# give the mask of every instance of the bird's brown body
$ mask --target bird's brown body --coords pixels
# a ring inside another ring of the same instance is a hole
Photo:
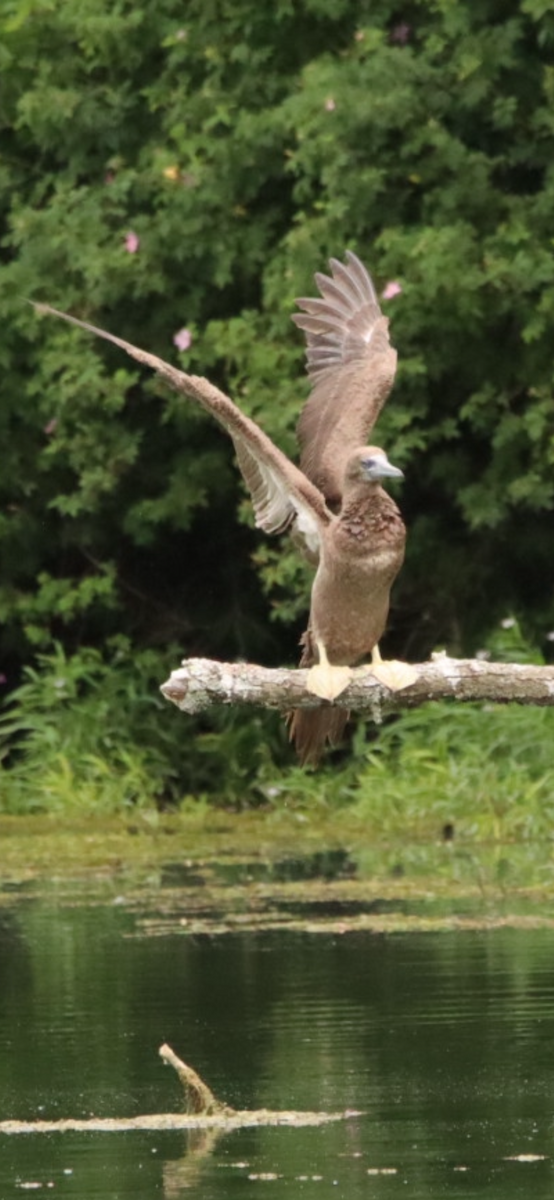
[[[377,484],[361,484],[358,490],[345,498],[340,514],[334,518],[323,539],[319,565],[314,582],[311,599],[310,626],[314,640],[324,642],[330,664],[353,665],[369,654],[382,637],[386,626],[390,602],[390,589],[403,561],[405,541],[405,528],[397,507],[388,494]]]
[[[355,666],[372,653],[385,631],[389,612],[391,587],[403,561],[406,535],[405,527],[396,504],[379,484],[362,483],[345,494],[341,510],[331,523],[322,542],[319,564],[311,594],[310,624],[303,638],[302,667],[310,667],[318,662],[318,643],[324,644],[330,665]],[[337,744],[350,715],[346,709],[327,706],[297,710],[291,715],[290,732],[302,763],[316,765],[326,743]]]
[[[258,526],[268,533],[279,533],[290,527],[295,541],[310,563],[317,566],[301,665],[311,667],[309,687],[316,695],[335,698],[348,683],[335,681],[375,649],[387,622],[391,586],[403,560],[405,531],[397,506],[380,485],[381,477],[401,475],[380,449],[366,442],[393,383],[397,356],[388,339],[388,320],[383,317],[370,277],[357,256],[347,251],[345,263],[331,259],[331,276],[315,275],[321,296],[297,301],[302,311],[292,318],[306,335],[308,372],[313,389],[297,424],[302,463],[298,469],[234,403],[205,379],[186,374],[153,355],[101,329],[43,305],[37,308],[61,317],[118,345],[136,360],[154,369],[172,388],[196,401],[226,429],[233,441],[241,473],[250,492]],[[326,702],[320,706],[291,713],[290,730],[302,762],[317,763],[327,741],[333,743],[339,738],[349,714]],[[334,669],[335,682],[328,686]]]

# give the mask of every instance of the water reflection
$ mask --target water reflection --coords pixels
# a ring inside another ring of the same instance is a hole
[[[363,1115],[320,1128],[247,1127],[226,1135],[170,1132],[111,1134],[79,1133],[3,1138],[0,1144],[0,1196],[11,1195],[31,1184],[50,1185],[68,1197],[140,1197],[192,1195],[207,1200],[254,1194],[292,1200],[305,1196],[353,1200],[363,1197],[491,1197],[504,1200],[550,1197],[552,1189],[552,1083],[554,1051],[554,930],[506,928],[409,934],[270,932],[185,935],[168,922],[164,936],[142,936],[144,913],[135,896],[130,903],[81,905],[69,901],[22,900],[4,912],[0,924],[0,1102],[3,1117],[128,1116],[181,1109],[181,1093],[175,1075],[160,1065],[156,1048],[165,1040],[194,1065],[220,1098],[237,1108],[361,1110]]]
[[[192,1131],[186,1135],[186,1151],[180,1159],[163,1162],[163,1186],[164,1194],[169,1200],[180,1195],[185,1190],[190,1190],[201,1183],[205,1165],[205,1161],[212,1153],[223,1135],[218,1130]]]

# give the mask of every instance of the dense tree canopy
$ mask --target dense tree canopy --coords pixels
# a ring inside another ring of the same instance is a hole
[[[228,443],[207,419],[155,384],[114,350],[52,320],[39,320],[24,298],[45,300],[215,380],[291,454],[295,421],[306,391],[301,338],[288,319],[296,296],[310,291],[313,272],[350,246],[365,260],[381,292],[397,293],[384,302],[400,360],[398,382],[379,425],[379,439],[407,475],[401,501],[409,529],[409,553],[395,596],[389,644],[398,652],[419,657],[437,644],[472,653],[502,616],[514,610],[540,641],[552,627],[554,464],[553,348],[554,300],[554,2],[540,0],[224,0],[109,0],[9,0],[0,19],[0,201],[3,213],[0,355],[2,361],[0,519],[2,652],[11,672],[56,637],[70,649],[125,633],[136,647],[178,643],[183,652],[292,661],[306,603],[306,577],[290,551],[264,542],[252,531]]]

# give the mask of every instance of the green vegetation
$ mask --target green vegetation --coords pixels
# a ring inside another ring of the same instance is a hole
[[[156,687],[180,657],[193,654],[293,663],[307,599],[307,576],[288,547],[262,541],[253,533],[226,439],[201,415],[132,367],[115,349],[34,314],[23,298],[46,300],[220,383],[291,454],[294,424],[304,395],[302,347],[288,315],[328,257],[352,246],[368,264],[380,289],[396,280],[403,290],[385,304],[401,362],[397,387],[380,424],[379,437],[407,472],[402,502],[410,533],[407,563],[396,588],[387,652],[418,659],[438,645],[467,654],[489,643],[502,618],[516,612],[527,639],[547,653],[552,619],[553,392],[554,8],[543,0],[406,0],[260,0],[147,0],[140,6],[103,0],[9,0],[0,18],[0,204],[3,216],[1,316],[0,668],[13,703],[4,716],[0,811],[172,806],[191,796],[239,806],[283,797],[374,811],[379,791],[383,820],[411,821],[409,802],[451,820],[464,812],[477,833],[543,831],[548,814],[547,713],[428,712],[388,725],[368,745],[358,733],[353,754],[314,777],[291,768],[285,733],[272,715],[184,719],[164,706]]]
[[[413,712],[385,730],[357,779],[356,810],[384,831],[398,835],[405,829],[430,835],[451,824],[466,837],[507,839],[550,836],[554,821],[554,767],[551,750],[554,733],[554,714],[548,710],[520,710],[515,705],[503,710],[489,706],[462,706],[435,704],[426,712]]]
[[[157,812],[177,809],[202,817],[210,803],[229,809],[263,806],[302,820],[307,809],[325,824],[334,811],[343,820],[348,810],[373,836],[435,840],[450,825],[463,840],[550,838],[554,817],[553,710],[436,703],[389,720],[380,728],[359,722],[348,751],[337,755],[314,774],[294,766],[278,767],[286,732],[274,713],[254,717],[232,711],[207,718],[204,727],[168,708],[156,689],[164,665],[161,656],[145,650],[132,661],[124,639],[114,639],[104,657],[91,648],[67,658],[59,645],[52,655],[38,655],[38,667],[28,668],[0,724],[0,757],[6,768],[0,774],[0,813],[127,814],[150,821]],[[531,657],[515,625],[497,636],[498,653],[506,659]]]
[[[220,804],[239,806],[255,799],[256,776],[263,762],[271,761],[271,743],[262,732],[262,718],[251,720],[233,712],[203,725],[186,720],[159,695],[159,681],[168,671],[162,655],[147,649],[132,657],[125,638],[114,638],[103,653],[89,648],[67,657],[59,644],[53,654],[38,654],[36,667],[25,667],[23,683],[13,692],[0,723],[0,812],[68,812],[163,810],[181,803],[202,801],[210,790]]]

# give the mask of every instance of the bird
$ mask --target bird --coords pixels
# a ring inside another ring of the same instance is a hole
[[[380,447],[365,445],[395,381],[397,356],[388,336],[389,320],[382,314],[372,279],[362,262],[351,250],[346,252],[344,264],[334,258],[330,260],[331,277],[317,272],[314,279],[321,295],[295,301],[302,311],[291,318],[306,335],[306,364],[312,390],[297,424],[301,469],[323,494],[327,506],[339,518],[328,534],[313,584],[309,625],[302,639],[303,650],[300,665],[311,669],[307,687],[327,701],[337,697],[353,676],[349,667],[335,668],[331,679],[327,664],[331,655],[334,662],[353,664],[371,652],[374,675],[394,691],[413,684],[418,674],[408,663],[382,663],[378,643],[386,627],[392,584],[403,562],[406,532],[397,506],[380,485],[386,477],[401,478],[403,473],[392,465]],[[298,709],[290,717],[290,732],[301,761],[317,765],[323,744],[339,742],[350,714],[344,708]],[[335,615],[341,613],[341,629],[336,628]],[[348,595],[353,613],[348,620]]]
[[[372,655],[371,673],[384,685],[396,691],[414,684],[418,672],[407,663],[382,662],[378,645],[386,627],[392,584],[403,563],[406,532],[398,507],[381,485],[383,480],[403,477],[382,448],[366,443],[395,379],[396,357],[370,275],[355,252],[347,250],[344,263],[332,257],[329,275],[315,274],[319,296],[299,299],[292,320],[305,333],[308,377],[312,387],[297,424],[301,463],[297,467],[233,401],[204,377],[186,373],[154,355],[94,325],[40,302],[33,305],[39,313],[54,315],[120,347],[133,359],[155,371],[172,389],[189,397],[215,418],[231,437],[241,473],[253,503],[256,526],[271,535],[291,530],[294,542],[315,569],[307,629],[302,637],[301,667],[307,668],[306,688],[321,702],[312,708],[297,709],[288,715],[290,735],[302,765],[317,766],[326,746],[338,743],[350,714],[345,706],[333,704],[349,685],[363,658]]]

